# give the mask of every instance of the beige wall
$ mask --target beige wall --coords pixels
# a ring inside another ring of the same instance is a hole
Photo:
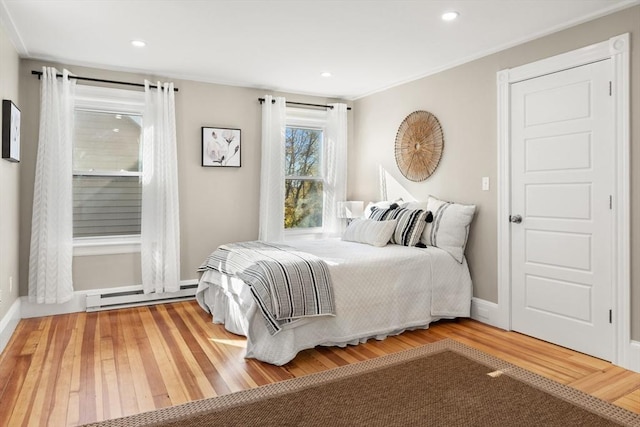
[[[257,239],[259,197],[261,108],[257,98],[265,95],[268,91],[172,79],[179,91],[176,95],[176,124],[177,128],[181,237],[181,280],[197,279],[196,269],[211,251],[219,245],[227,242]],[[20,211],[23,218],[31,218],[39,113],[39,80],[31,74],[31,70],[40,70],[43,65],[56,65],[60,71],[64,66],[23,59],[20,65],[20,91],[23,102],[23,157],[21,177],[21,201]],[[139,254],[112,255],[75,257],[73,269],[74,289],[82,290],[141,284]],[[241,132],[242,168],[201,168],[201,126],[240,128]],[[21,295],[27,295],[28,261],[31,223],[27,220],[21,223],[20,234],[21,240],[20,249]],[[136,82],[142,82],[147,76],[72,66],[65,67],[80,76]],[[285,94],[290,101],[326,103],[328,99]]]
[[[4,317],[18,296],[19,271],[18,264],[19,226],[20,222],[19,205],[19,178],[21,163],[13,163],[0,158],[0,292],[2,297],[0,304],[0,320]],[[18,94],[18,80],[19,60],[18,55],[1,25],[0,26],[0,99],[8,99],[13,101],[20,110],[21,106]],[[13,291],[9,290],[10,277],[13,277]],[[2,114],[0,114],[0,130],[2,125]]]
[[[480,59],[452,69],[357,100],[354,104],[355,145],[349,171],[350,177],[349,187],[351,196],[359,199],[372,200],[378,197],[378,166],[382,166],[417,199],[423,200],[430,194],[452,201],[477,204],[478,208],[472,227],[467,254],[474,284],[474,296],[497,303],[497,201],[496,72],[596,43],[626,32],[631,32],[631,87],[632,237],[632,337],[640,341],[640,155],[638,144],[640,137],[640,5]],[[412,183],[404,178],[395,165],[393,147],[397,127],[407,115],[416,110],[426,110],[435,114],[441,122],[445,137],[444,155],[436,172],[424,182]],[[482,176],[489,176],[491,183],[490,191],[481,191]]]

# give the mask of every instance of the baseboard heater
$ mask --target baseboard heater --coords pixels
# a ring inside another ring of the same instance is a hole
[[[181,285],[177,292],[144,294],[141,286],[133,289],[129,288],[125,291],[123,290],[105,291],[93,294],[87,294],[86,299],[86,311],[91,312],[114,309],[149,305],[189,300],[194,299],[198,285],[197,283],[186,283]]]

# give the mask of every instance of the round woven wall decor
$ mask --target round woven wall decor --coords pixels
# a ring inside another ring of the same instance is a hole
[[[437,118],[432,114],[426,111],[415,111],[406,117],[398,129],[395,142],[395,152],[396,162],[401,172],[407,179],[417,182],[425,180],[433,173],[438,165],[442,155],[444,143],[442,128]]]

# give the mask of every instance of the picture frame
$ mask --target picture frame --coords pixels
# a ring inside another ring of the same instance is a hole
[[[10,100],[5,99],[2,103],[2,158],[12,162],[20,162],[20,125],[21,113],[17,106]]]
[[[241,130],[232,128],[208,127],[201,127],[201,165],[204,167],[241,167]]]

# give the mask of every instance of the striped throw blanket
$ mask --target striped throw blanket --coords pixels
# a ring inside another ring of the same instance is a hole
[[[325,262],[314,255],[298,251],[286,245],[269,243],[258,241],[225,244],[215,250],[200,267],[198,271],[212,269],[224,274],[237,277],[247,283],[265,319],[269,333],[274,335],[281,330],[283,325],[304,317],[335,315],[331,277]]]

